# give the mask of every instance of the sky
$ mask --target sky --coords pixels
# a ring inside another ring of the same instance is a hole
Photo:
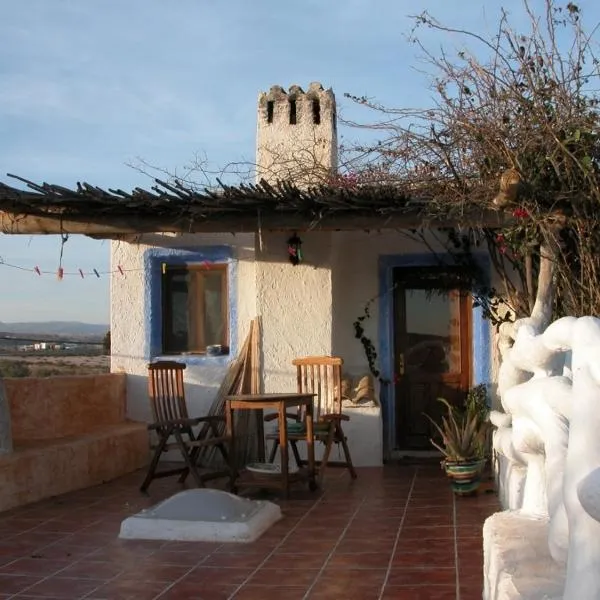
[[[198,156],[205,158],[212,169],[234,161],[253,161],[257,94],[275,84],[308,86],[314,80],[335,91],[340,115],[349,119],[368,120],[370,116],[342,96],[345,92],[371,97],[391,107],[417,107],[429,104],[431,95],[417,48],[406,39],[414,23],[408,16],[427,10],[443,22],[491,37],[501,5],[518,16],[521,0],[290,0],[179,0],[171,2],[149,0],[1,0],[0,11],[0,181],[12,184],[6,173],[72,187],[80,180],[106,188],[150,187],[152,179],[132,166],[142,161],[173,172],[184,168]],[[109,242],[74,235],[64,243],[62,265],[66,274],[61,281],[56,276],[62,244],[59,236],[0,236],[0,322],[64,320],[109,323],[109,278],[102,274],[109,269]],[[454,45],[454,39],[423,29],[422,37],[432,47]],[[593,0],[577,3],[591,16],[599,16]],[[358,139],[358,130],[341,130],[347,139]],[[88,274],[95,268],[101,276],[79,277],[79,269]]]

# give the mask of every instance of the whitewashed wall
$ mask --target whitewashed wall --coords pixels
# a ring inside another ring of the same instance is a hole
[[[266,232],[260,236],[252,234],[188,235],[183,236],[163,235],[143,236],[139,242],[112,242],[113,269],[120,265],[127,269],[139,269],[123,276],[115,274],[112,280],[111,294],[112,370],[128,372],[129,417],[146,421],[150,417],[147,395],[146,358],[144,352],[148,324],[144,298],[149,283],[149,275],[143,271],[145,251],[152,247],[187,248],[221,245],[231,245],[237,264],[237,334],[240,345],[247,334],[251,319],[260,315],[262,323],[263,383],[265,392],[292,391],[296,385],[291,359],[301,356],[334,354],[344,359],[346,373],[354,377],[368,374],[368,366],[362,345],[354,336],[353,322],[362,314],[366,303],[379,294],[379,260],[382,255],[428,254],[428,247],[398,232],[373,233],[353,232],[302,232],[304,262],[297,266],[290,265],[287,254],[287,240],[290,233]],[[380,408],[347,409],[352,420],[345,427],[356,465],[381,465],[383,454],[382,419]],[[201,365],[189,365],[185,373],[189,409],[192,414],[203,414],[211,404],[226,369],[224,364],[217,366],[209,358]],[[375,347],[379,349],[379,301],[371,304],[371,318],[362,324]]]
[[[179,235],[142,235],[137,242],[111,242],[112,269],[116,269],[119,264],[125,269],[137,269],[123,276],[116,272],[111,278],[111,340],[112,346],[111,371],[116,372],[122,371],[128,373],[128,413],[130,418],[145,421],[151,419],[147,393],[147,369],[148,357],[144,356],[148,325],[145,313],[145,295],[150,282],[150,274],[144,271],[144,254],[146,250],[157,247],[182,248],[222,245],[231,245],[237,264],[237,335],[240,345],[248,333],[250,321],[257,315],[256,305],[254,247],[254,234]],[[207,359],[204,365],[189,365],[185,372],[187,402],[191,414],[204,414],[212,402],[226,370],[221,360]]]

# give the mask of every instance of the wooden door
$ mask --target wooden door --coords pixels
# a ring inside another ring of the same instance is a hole
[[[449,269],[433,268],[399,268],[394,271],[395,386],[396,408],[396,447],[401,450],[433,450],[429,440],[433,435],[432,425],[422,413],[427,413],[438,421],[445,408],[436,398],[443,397],[455,405],[463,400],[470,383],[471,349],[471,298],[469,293],[460,290],[460,276],[453,277]]]

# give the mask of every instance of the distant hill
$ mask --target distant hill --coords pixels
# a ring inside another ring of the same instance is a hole
[[[109,325],[99,324],[93,324],[74,321],[23,322],[9,323],[0,321],[0,333],[9,334],[33,335],[56,336],[78,338],[93,338],[103,337],[109,329]]]

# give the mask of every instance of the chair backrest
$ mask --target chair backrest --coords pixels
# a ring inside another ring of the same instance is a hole
[[[148,365],[148,390],[154,422],[158,422],[179,419],[187,419],[188,415],[185,397],[183,374],[186,365],[175,361],[158,361]]]
[[[299,393],[312,393],[316,394],[314,401],[314,417],[317,421],[322,414],[342,414],[342,372],[343,358],[327,356],[316,356],[294,359],[293,364],[297,370],[297,385]]]

